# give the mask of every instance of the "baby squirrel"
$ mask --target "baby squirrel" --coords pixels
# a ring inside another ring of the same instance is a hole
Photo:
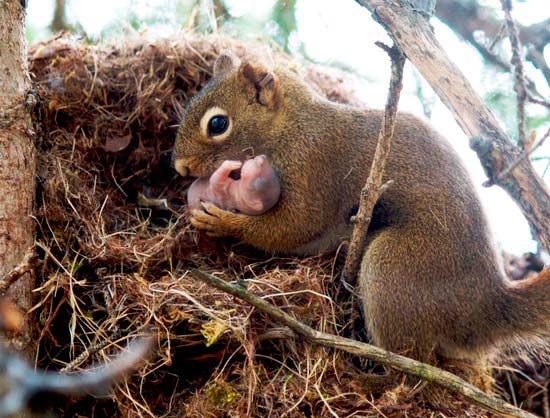
[[[507,279],[495,250],[479,200],[469,176],[452,147],[428,125],[413,116],[401,113],[397,118],[393,142],[386,168],[385,179],[395,181],[376,204],[368,236],[368,242],[358,278],[358,292],[362,301],[366,325],[376,345],[429,362],[433,355],[481,362],[499,346],[512,342],[547,337],[550,330],[550,275],[548,269],[535,278],[514,282]],[[177,136],[173,153],[174,168],[183,176],[209,177],[226,160],[244,160],[259,153],[268,157],[280,180],[281,194],[277,205],[259,216],[225,211],[208,201],[190,212],[192,225],[212,236],[231,236],[266,251],[300,254],[313,254],[336,247],[351,236],[350,219],[357,207],[361,190],[369,173],[383,116],[383,111],[363,109],[330,102],[312,89],[293,71],[283,68],[270,69],[259,62],[242,62],[230,54],[221,54],[215,63],[213,77],[186,107]]]
[[[275,172],[265,155],[260,155],[244,162],[227,160],[214,172],[210,178],[200,178],[194,181],[187,192],[188,207],[192,209],[200,208],[201,201],[208,201],[225,210],[232,210],[251,215],[259,215],[272,208],[280,198],[280,185]],[[240,170],[240,178],[234,180],[230,174]]]

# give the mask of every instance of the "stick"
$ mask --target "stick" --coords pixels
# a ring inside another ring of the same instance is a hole
[[[541,139],[533,146],[529,146],[529,141],[525,145],[525,150],[522,154],[512,165],[501,172],[498,177],[501,178],[507,175],[511,171],[517,167],[523,159],[528,158],[539,148],[542,146],[550,135],[550,129],[548,129]]]
[[[311,343],[344,351],[380,363],[440,385],[462,396],[472,402],[488,410],[502,415],[523,418],[536,418],[536,416],[499,399],[492,398],[476,387],[455,375],[451,373],[430,365],[387,351],[372,345],[342,337],[329,334],[315,330],[257,296],[247,291],[244,287],[232,285],[219,278],[200,270],[194,270],[189,274],[194,278],[209,285],[243,300],[303,337]]]
[[[527,98],[527,92],[524,75],[523,64],[520,51],[521,47],[520,43],[518,30],[512,18],[511,13],[512,5],[510,0],[501,0],[502,8],[505,15],[505,22],[508,33],[508,35],[512,48],[512,56],[511,61],[513,68],[514,80],[514,89],[517,99],[517,109],[519,145],[523,150],[527,150],[527,140],[525,130],[526,121],[525,117],[525,106]]]
[[[374,207],[380,196],[388,187],[390,183],[381,184],[393,136],[398,103],[402,86],[403,70],[406,58],[401,50],[395,45],[391,48],[377,41],[377,45],[387,52],[391,60],[391,77],[388,95],[385,107],[385,111],[371,168],[367,181],[361,192],[358,214],[351,220],[355,223],[344,267],[342,281],[349,284],[356,276],[360,267],[360,263],[366,246],[367,233],[372,217]]]

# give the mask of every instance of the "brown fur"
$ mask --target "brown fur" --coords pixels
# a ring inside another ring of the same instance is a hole
[[[366,324],[377,345],[427,361],[434,354],[477,361],[488,355],[494,347],[513,338],[540,334],[550,329],[550,274],[546,273],[534,279],[512,284],[504,276],[474,187],[458,157],[448,143],[423,122],[406,113],[397,117],[394,139],[384,178],[395,182],[377,204],[359,277],[359,293],[363,301]],[[259,216],[231,213],[206,203],[204,209],[191,211],[192,224],[214,236],[232,236],[266,251],[308,254],[335,247],[350,236],[349,219],[369,172],[383,113],[336,104],[319,96],[293,72],[280,68],[272,72],[257,64],[242,64],[224,55],[212,80],[190,103],[183,117],[174,149],[174,160],[180,173],[208,177],[226,159],[244,159],[252,155],[266,154],[280,177],[282,192],[280,201],[274,208]],[[203,113],[214,105],[226,109],[235,124],[227,140],[217,144],[202,135],[198,126]]]

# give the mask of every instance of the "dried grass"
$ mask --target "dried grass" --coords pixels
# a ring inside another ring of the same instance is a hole
[[[474,409],[449,396],[451,408],[442,415],[426,407],[418,397],[401,385],[386,393],[378,369],[342,354],[306,344],[241,302],[188,278],[189,269],[198,267],[229,280],[245,281],[250,290],[285,308],[305,323],[326,332],[350,335],[355,332],[353,303],[336,280],[341,267],[341,256],[331,253],[309,258],[273,258],[230,240],[209,240],[189,227],[184,193],[190,182],[177,176],[170,165],[170,154],[181,109],[209,78],[213,61],[221,50],[229,49],[244,55],[248,46],[237,40],[222,37],[179,34],[169,39],[149,41],[142,37],[124,39],[116,44],[89,45],[82,41],[62,37],[32,46],[30,53],[33,81],[41,100],[34,119],[39,134],[37,216],[38,244],[43,262],[38,273],[41,286],[36,292],[39,342],[38,362],[41,366],[72,371],[103,360],[132,336],[151,330],[158,332],[158,349],[155,356],[134,375],[121,382],[109,398],[76,400],[56,408],[62,416],[216,416],[388,416],[480,416]],[[306,78],[331,99],[346,102],[355,101],[343,78],[314,67],[305,69]],[[277,51],[268,52],[275,60],[291,63],[290,58]]]

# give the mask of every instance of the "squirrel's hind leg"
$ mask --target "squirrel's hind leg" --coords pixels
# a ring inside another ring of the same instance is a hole
[[[435,242],[422,238],[422,234],[391,227],[375,233],[366,249],[358,279],[358,288],[362,303],[366,326],[375,345],[425,362],[434,363],[437,355],[475,362],[485,357],[485,351],[492,343],[491,328],[493,324],[489,312],[494,311],[487,286],[474,288],[467,283],[474,282],[467,274],[469,266],[459,266],[459,260],[451,260]],[[455,275],[448,274],[454,269]]]

